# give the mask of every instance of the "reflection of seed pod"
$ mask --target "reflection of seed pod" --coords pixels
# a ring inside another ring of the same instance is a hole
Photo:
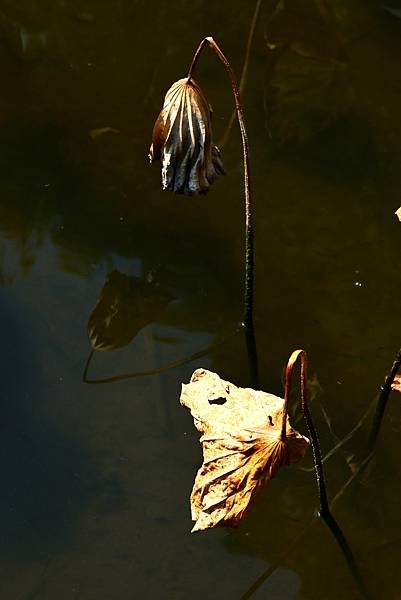
[[[170,190],[177,193],[190,194],[205,193],[219,174],[225,174],[218,148],[212,144],[211,109],[201,89],[193,79],[183,78],[173,84],[166,94],[163,108],[158,117],[154,126],[149,156],[151,162],[155,160],[162,160],[162,182],[163,190]]]
[[[87,328],[89,340],[93,349],[97,351],[110,351],[127,345],[138,333],[141,329],[155,320],[160,313],[172,299],[171,295],[161,290],[157,284],[147,282],[136,277],[125,275],[115,270],[108,274],[105,285],[102,290],[98,301],[89,319]]]

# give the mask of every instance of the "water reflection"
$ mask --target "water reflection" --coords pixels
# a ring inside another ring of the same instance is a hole
[[[93,351],[110,351],[127,345],[143,327],[157,319],[158,315],[165,309],[173,297],[167,290],[163,290],[152,277],[145,280],[138,277],[125,275],[114,269],[107,276],[97,304],[89,318],[88,325],[88,335]]]
[[[0,10],[0,30],[3,38],[6,42],[10,49],[15,55],[24,60],[36,60],[42,58],[46,51],[48,44],[48,34],[46,30],[28,28],[21,22],[16,21],[11,18],[4,12]]]
[[[115,509],[123,504],[123,492],[119,479],[100,473],[91,456],[77,437],[49,419],[42,405],[40,389],[36,389],[38,364],[35,360],[35,353],[27,332],[21,324],[21,317],[3,294],[0,298],[2,333],[6,339],[13,340],[11,352],[2,353],[1,406],[0,464],[2,475],[2,492],[0,496],[0,557],[6,561],[44,561],[68,546],[76,533],[81,518],[95,498],[100,498]]]
[[[221,333],[213,343],[197,351],[189,354],[171,362],[143,370],[138,369],[105,377],[92,378],[88,375],[90,367],[96,352],[112,351],[127,345],[137,336],[140,331],[148,325],[153,324],[162,316],[164,311],[174,298],[167,288],[163,288],[157,281],[157,274],[161,267],[149,272],[147,279],[127,275],[114,270],[108,274],[96,306],[90,316],[87,327],[89,340],[92,348],[86,362],[83,375],[83,382],[95,384],[109,383],[153,375],[158,375],[164,372],[194,361],[213,353],[221,347],[232,344],[242,328],[240,324],[232,329],[228,334]],[[179,343],[179,335],[165,335],[156,333],[152,336],[154,342],[170,345],[175,345]],[[165,316],[164,323],[168,321]]]
[[[264,98],[268,132],[273,142],[280,146],[287,144],[304,145],[350,111],[354,95],[348,71],[346,51],[336,21],[319,9],[317,3],[302,3],[295,8],[289,4],[280,3],[271,17],[265,24],[265,40],[268,51],[268,68]]]

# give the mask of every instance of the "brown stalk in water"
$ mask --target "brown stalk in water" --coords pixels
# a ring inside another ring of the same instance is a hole
[[[323,520],[335,538],[346,560],[351,572],[354,577],[362,596],[367,598],[367,594],[354,556],[350,547],[342,531],[330,510],[327,495],[324,470],[322,460],[320,446],[317,434],[309,409],[307,399],[307,355],[304,349],[294,350],[286,366],[285,381],[284,408],[282,420],[281,437],[284,441],[286,437],[286,424],[289,400],[291,390],[292,374],[297,359],[300,358],[301,362],[301,408],[306,422],[312,448],[319,499],[319,515]]]
[[[205,37],[198,46],[191,63],[188,74],[188,79],[190,83],[202,49],[207,45],[215,52],[223,64],[230,80],[235,103],[235,107],[240,131],[243,153],[245,212],[245,282],[243,325],[245,333],[249,364],[252,387],[259,387],[259,380],[256,345],[253,322],[253,297],[254,275],[254,238],[252,218],[252,204],[250,180],[249,149],[248,139],[244,121],[240,92],[235,75],[228,60],[218,45],[212,37]]]
[[[368,450],[370,454],[372,453],[376,444],[383,419],[389,396],[392,389],[392,385],[399,369],[401,366],[401,349],[400,349],[393,363],[391,370],[387,376],[384,384],[381,388],[377,404],[376,411],[373,421],[372,429],[370,435],[368,445]]]
[[[329,512],[325,480],[325,478],[318,436],[312,420],[307,401],[307,389],[306,385],[307,379],[307,356],[305,351],[301,349],[292,353],[286,367],[285,380],[284,406],[282,424],[281,437],[284,441],[286,437],[286,419],[288,411],[289,398],[291,393],[292,373],[297,359],[300,358],[301,362],[301,409],[306,422],[311,442],[315,468],[315,473],[318,486],[320,508],[319,513],[324,518]]]

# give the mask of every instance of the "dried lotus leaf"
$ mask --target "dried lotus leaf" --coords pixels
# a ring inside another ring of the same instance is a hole
[[[292,464],[302,459],[309,444],[308,439],[292,429],[287,416],[287,437],[281,440],[281,429],[284,400],[274,395],[248,388],[243,389],[223,380],[217,374],[199,368],[193,373],[190,383],[182,386],[180,403],[191,411],[196,427],[202,435],[200,439],[203,450],[203,463],[197,474],[191,496],[191,513],[195,524],[192,531],[202,530],[218,526],[238,526],[256,495],[281,467]]]
[[[149,154],[150,161],[161,160],[162,164],[162,184],[163,190],[169,190],[181,194],[199,194],[206,193],[216,177],[224,172],[219,150],[212,142],[211,111],[209,104],[199,85],[193,79],[183,78],[174,83],[166,93],[163,107],[154,126]]]

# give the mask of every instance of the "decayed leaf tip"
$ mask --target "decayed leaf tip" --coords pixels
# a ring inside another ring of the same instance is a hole
[[[394,391],[401,393],[401,375],[396,375],[392,384],[391,385],[391,389]]]
[[[237,526],[244,516],[251,502],[266,483],[276,474],[280,467],[292,464],[303,458],[309,443],[308,439],[292,429],[287,418],[286,439],[281,439],[281,431],[284,400],[274,395],[248,388],[243,389],[223,380],[216,374],[199,368],[193,373],[190,383],[182,386],[180,403],[191,411],[195,425],[202,435],[200,440],[203,450],[203,463],[197,474],[191,496],[191,513],[195,524],[192,531],[202,530],[218,526]]]
[[[158,117],[154,126],[149,156],[150,162],[161,159],[162,165],[162,189],[184,194],[193,194],[206,193],[213,182],[219,174],[225,174],[218,148],[212,144],[211,111],[209,104],[201,89],[193,79],[183,78],[174,83],[166,93],[163,108]]]

